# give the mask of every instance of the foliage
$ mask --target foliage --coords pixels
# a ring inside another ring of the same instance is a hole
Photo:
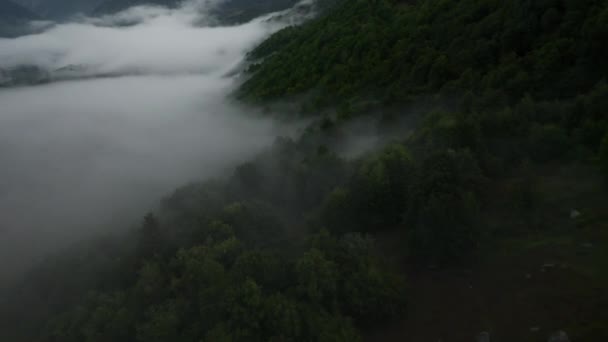
[[[183,186],[161,201],[160,208],[129,234],[91,243],[48,261],[28,276],[16,295],[5,301],[0,330],[19,330],[26,337],[10,336],[13,341],[360,341],[361,331],[401,317],[407,300],[403,278],[383,264],[373,240],[375,235],[401,233],[408,237],[402,248],[408,265],[448,267],[455,263],[466,263],[490,234],[482,221],[488,182],[509,181],[515,170],[533,163],[552,167],[573,159],[584,162],[599,154],[602,171],[608,178],[608,93],[606,56],[608,2],[603,0],[568,1],[492,0],[442,1],[356,0],[338,3],[314,21],[279,31],[251,52],[250,78],[241,86],[240,95],[248,100],[271,101],[306,94],[302,107],[313,113],[324,106],[336,105],[336,116],[324,112],[297,139],[278,138],[273,146],[221,179]],[[339,155],[352,124],[362,119],[366,127],[377,125],[382,144],[353,159]],[[515,183],[513,214],[534,222],[538,194],[532,178]],[[356,114],[381,114],[367,122]]]
[[[270,100],[313,91],[312,102],[321,106],[372,95],[390,102],[400,102],[414,95],[437,92],[463,94],[470,90],[478,94],[491,90],[504,90],[512,101],[529,92],[541,98],[568,97],[589,89],[608,72],[603,62],[608,55],[603,43],[606,37],[605,21],[608,11],[608,2],[600,0],[578,2],[553,0],[540,2],[521,0],[507,2],[471,0],[452,2],[437,0],[410,2],[390,0],[344,2],[325,15],[302,26],[288,28],[279,32],[256,48],[250,55],[254,61],[251,78],[242,86],[241,95],[252,100]]]
[[[53,321],[43,335],[42,341],[197,341],[204,337],[229,341],[307,340],[314,341],[352,341],[360,338],[349,317],[361,318],[378,314],[389,318],[401,308],[402,287],[399,279],[389,275],[381,269],[372,252],[373,244],[363,237],[354,235],[340,240],[325,234],[323,246],[312,247],[295,260],[287,261],[267,253],[247,248],[231,234],[222,239],[178,251],[173,257],[144,265],[139,272],[137,282],[122,291],[91,294],[84,307],[78,306]],[[338,263],[350,265],[348,271],[338,269]],[[385,301],[390,302],[389,308],[381,306]]]
[[[435,153],[424,160],[414,187],[414,194],[408,215],[408,220],[412,230],[410,248],[413,257],[423,262],[442,265],[459,261],[469,256],[476,250],[480,234],[479,224],[477,220],[477,214],[479,210],[478,196],[483,179],[476,161],[468,150],[458,151],[449,150]]]
[[[386,147],[375,155],[363,161],[345,187],[335,189],[328,197],[322,211],[321,216],[323,223],[333,231],[379,231],[396,227],[401,223],[409,199],[408,190],[414,169],[412,157],[404,146],[395,144]]]

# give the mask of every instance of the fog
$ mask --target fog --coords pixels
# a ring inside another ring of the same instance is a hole
[[[115,15],[101,18],[83,18],[77,22],[54,26],[42,33],[18,38],[0,40],[0,68],[7,68],[27,64],[39,66],[50,71],[75,65],[85,74],[164,73],[191,73],[195,72],[220,73],[242,58],[243,53],[255,43],[282,24],[274,21],[266,21],[261,18],[244,25],[225,27],[203,27],[214,22],[213,18],[205,16],[204,5],[189,5],[179,10],[171,10],[153,7],[137,7]]]
[[[276,135],[286,133],[286,128],[260,116],[256,111],[230,102],[228,95],[235,87],[235,80],[228,76],[243,60],[245,53],[283,24],[261,18],[239,26],[208,27],[213,21],[204,10],[215,2],[205,1],[174,11],[155,8],[136,8],[115,16],[98,19],[81,18],[76,22],[54,26],[41,33],[12,39],[0,39],[0,69],[26,64],[34,65],[49,71],[70,67],[79,79],[34,86],[0,89],[0,276],[4,283],[31,262],[74,241],[96,234],[124,229],[137,220],[163,196],[181,184],[220,175],[235,164],[248,158],[270,144]]]

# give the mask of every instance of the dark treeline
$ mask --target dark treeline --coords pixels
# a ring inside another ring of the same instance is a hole
[[[405,237],[400,253],[409,268],[446,268],[471,264],[486,252],[481,245],[531,229],[546,229],[538,219],[534,179],[524,179],[497,194],[491,188],[524,168],[571,163],[591,164],[608,178],[608,91],[607,76],[608,1],[595,0],[497,1],[356,1],[342,2],[310,22],[278,32],[251,53],[250,75],[238,95],[257,103],[298,97],[305,113],[323,113],[298,139],[280,138],[267,152],[236,168],[228,178],[182,187],[162,201],[159,211],[146,216],[140,226],[128,235],[100,240],[66,253],[33,270],[16,293],[4,301],[2,328],[10,341],[358,341],[362,333],[407,314],[407,292],[401,270],[387,263],[373,241],[382,234],[398,232]],[[399,124],[404,116],[417,116],[416,124],[387,144],[350,159],[335,152],[355,120],[369,120],[380,135]],[[510,227],[489,224],[501,218],[484,215],[489,196],[503,196],[509,204],[505,214],[524,218],[524,226]],[[604,327],[580,337],[595,340],[608,336]]]

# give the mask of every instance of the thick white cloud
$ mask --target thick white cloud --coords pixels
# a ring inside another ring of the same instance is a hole
[[[99,19],[84,18],[80,21],[55,26],[41,33],[21,37],[14,39],[0,39],[0,68],[8,68],[26,64],[35,65],[51,71],[68,66],[85,67],[88,73],[169,73],[220,72],[241,59],[244,53],[270,32],[278,28],[280,24],[275,22],[271,23],[260,18],[244,25],[225,27],[205,27],[197,26],[210,21],[205,17],[205,13],[188,6],[178,10],[173,10],[151,7],[137,7],[116,15]],[[115,26],[119,23],[129,23],[129,25]]]
[[[228,27],[200,27],[207,19],[186,8],[173,11],[150,8],[138,8],[114,17],[58,25],[42,33],[13,39],[0,40],[0,69],[26,63],[52,70],[70,65],[85,66],[85,74],[129,74],[129,76],[94,78],[59,82],[37,86],[0,89],[0,246],[0,268],[21,266],[15,260],[26,262],[35,256],[91,233],[123,228],[137,219],[162,196],[181,184],[218,175],[262,149],[285,131],[269,120],[257,117],[255,110],[242,108],[225,98],[233,88],[233,79],[223,76],[242,60],[246,52],[280,25],[259,19],[243,25]],[[120,27],[111,24],[131,20],[132,25]]]

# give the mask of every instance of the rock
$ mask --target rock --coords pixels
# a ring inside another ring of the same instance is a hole
[[[531,326],[530,331],[536,333],[540,331],[540,327],[532,327]]]
[[[591,243],[584,243],[583,242],[582,247],[590,249],[591,248],[593,248],[593,244]]]
[[[570,342],[570,341],[567,334],[563,331],[559,331],[553,334],[552,334],[548,341],[549,342]]]
[[[528,273],[528,274],[525,275],[526,280],[527,279],[531,279],[532,277],[532,275]]]
[[[490,342],[490,334],[487,332],[481,332],[477,337],[477,342]]]
[[[580,217],[581,215],[581,214],[578,210],[572,209],[574,210],[571,210],[570,214],[570,218],[574,220]]]

